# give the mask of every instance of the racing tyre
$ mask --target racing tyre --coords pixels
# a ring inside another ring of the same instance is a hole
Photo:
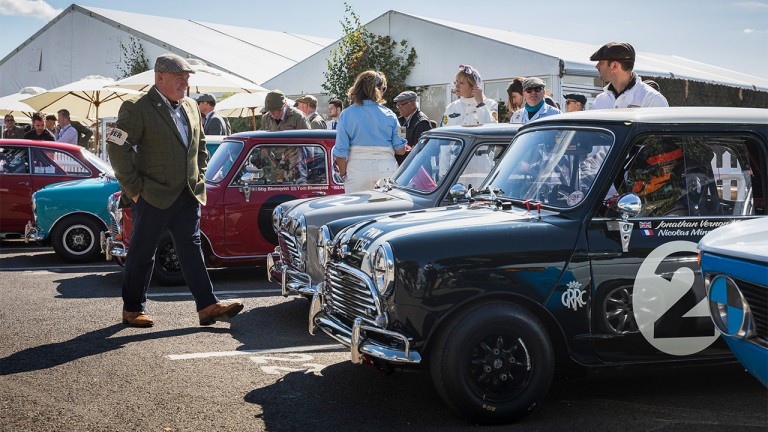
[[[170,234],[166,232],[161,238],[157,248],[153,272],[153,276],[158,283],[168,286],[174,286],[183,285],[186,283],[181,270],[177,254]]]
[[[100,232],[104,229],[104,225],[100,223],[92,217],[81,215],[73,215],[64,219],[57,223],[52,233],[52,242],[54,250],[58,255],[68,262],[79,263],[88,262],[97,258],[100,254]]]
[[[437,340],[432,352],[431,374],[436,389],[446,403],[463,416],[472,421],[487,424],[500,424],[514,422],[529,414],[548,393],[554,374],[554,352],[549,336],[540,321],[531,313],[522,307],[511,303],[488,303],[475,306],[465,311],[448,324]]]

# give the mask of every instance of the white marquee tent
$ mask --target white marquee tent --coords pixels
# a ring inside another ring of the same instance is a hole
[[[391,10],[365,25],[368,30],[379,35],[387,35],[398,41],[405,39],[417,52],[417,63],[408,79],[408,85],[431,87],[421,95],[421,108],[430,118],[439,119],[445,107],[452,99],[447,85],[452,82],[460,64],[469,64],[478,68],[483,76],[486,95],[498,101],[506,101],[506,88],[515,76],[537,76],[544,79],[556,100],[563,103],[562,95],[572,92],[584,93],[590,99],[599,92],[601,83],[593,63],[588,58],[599,46],[523,34],[506,30],[494,29],[411,15]],[[679,57],[645,52],[639,49],[634,70],[644,77],[664,77],[688,79],[764,91],[768,91],[768,79],[749,75]],[[338,46],[337,41],[262,84],[268,88],[280,88],[290,96],[305,93],[320,94],[330,52]]]
[[[210,66],[230,72],[242,78],[259,84],[292,66],[331,43],[331,39],[173,18],[132,13],[73,4],[0,61],[0,96],[11,94],[26,86],[53,88],[76,81],[85,76],[94,74],[115,78],[123,76],[118,67],[125,61],[120,44],[130,45],[132,36],[141,42],[151,67],[155,57],[166,52],[172,52],[184,57],[201,59]]]

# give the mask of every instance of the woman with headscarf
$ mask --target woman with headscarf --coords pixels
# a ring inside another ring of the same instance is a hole
[[[359,74],[355,82],[348,92],[350,106],[342,112],[338,120],[336,141],[333,151],[334,161],[344,182],[345,194],[371,189],[380,178],[390,178],[398,166],[394,154],[405,154],[406,140],[398,135],[399,124],[396,115],[384,105],[383,95],[386,90],[386,78],[382,73],[370,70]]]
[[[485,97],[483,90],[482,78],[476,69],[468,65],[460,65],[454,81],[455,93],[460,98],[447,106],[440,126],[461,125],[475,125],[498,122],[498,105],[496,101]]]

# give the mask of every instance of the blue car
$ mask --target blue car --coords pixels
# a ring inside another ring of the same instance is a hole
[[[738,359],[764,386],[768,387],[768,218],[758,218],[721,227],[712,231],[701,239],[698,245],[700,252],[700,264],[707,288],[709,308],[713,321]]]

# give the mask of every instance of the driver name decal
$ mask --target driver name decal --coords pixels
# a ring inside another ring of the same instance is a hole
[[[684,237],[693,236],[700,237],[705,235],[714,229],[732,223],[730,220],[726,221],[697,220],[693,221],[682,220],[680,221],[659,221],[655,227],[651,221],[642,221],[638,222],[639,231],[642,236],[677,237]]]

